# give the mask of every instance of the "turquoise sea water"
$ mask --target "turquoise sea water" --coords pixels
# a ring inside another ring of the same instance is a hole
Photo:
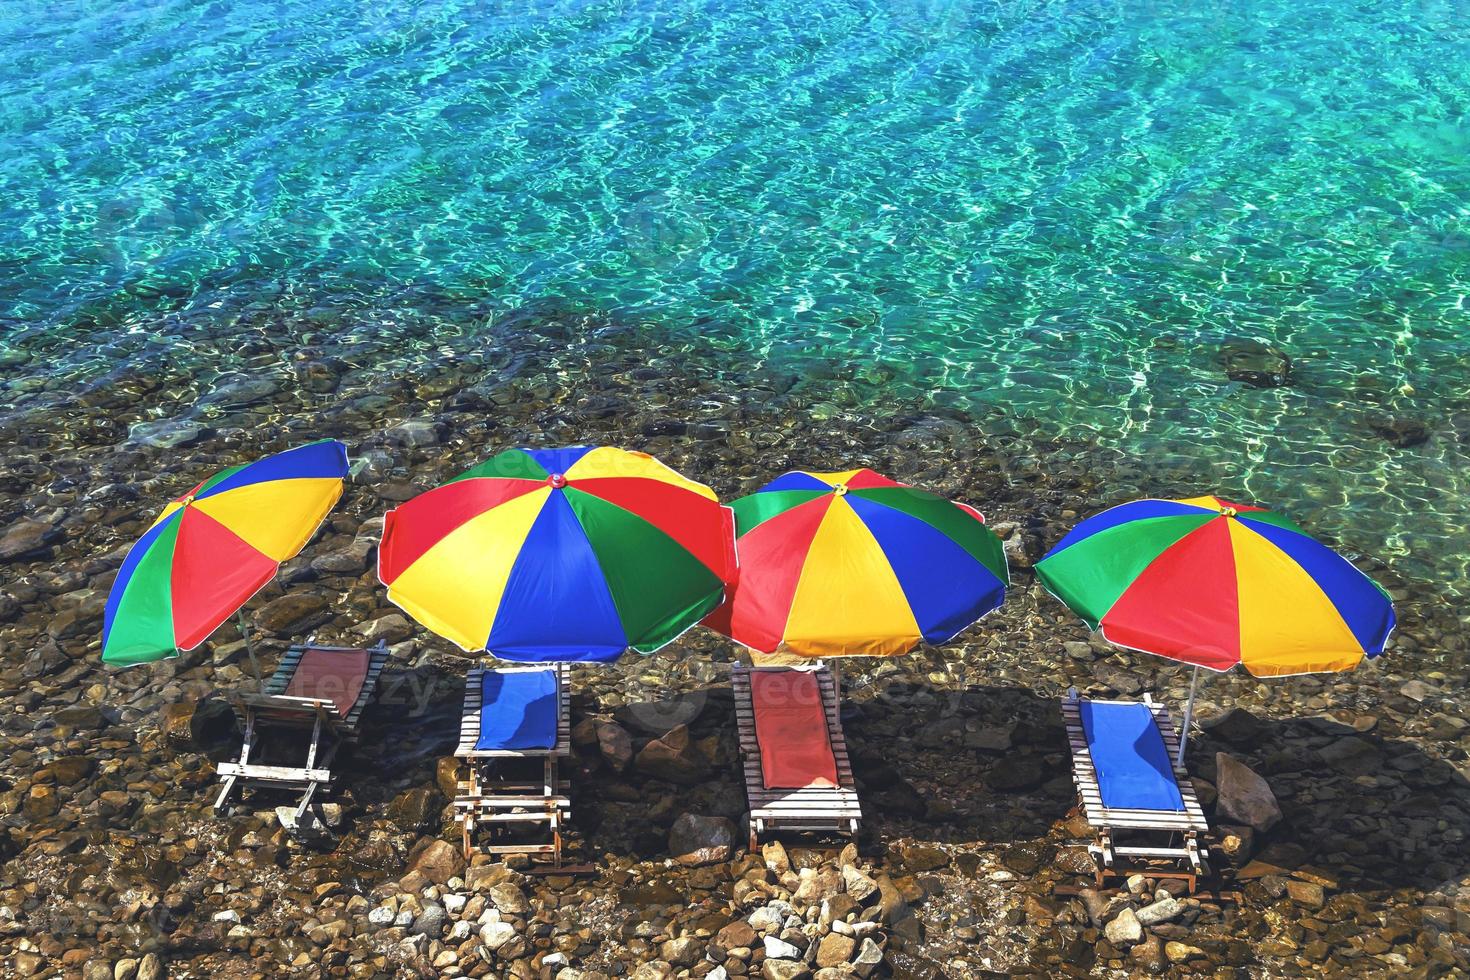
[[[164,310],[207,311],[256,302],[307,307],[322,294],[401,300],[421,290],[482,298],[508,310],[549,299],[716,338],[734,360],[807,370],[839,364],[867,381],[872,410],[916,396],[962,406],[1008,405],[1064,435],[1182,466],[1198,484],[1281,504],[1311,524],[1470,594],[1470,66],[1468,0],[1175,0],[969,3],[940,0],[804,0],[428,3],[13,1],[0,7],[0,350],[40,331],[148,331]],[[1295,384],[1265,391],[1227,380],[1218,351],[1233,339],[1272,343],[1294,357]],[[1420,425],[1428,441],[1400,448],[1380,433]]]

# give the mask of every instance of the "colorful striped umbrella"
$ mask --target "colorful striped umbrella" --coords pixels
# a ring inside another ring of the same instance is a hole
[[[348,467],[345,447],[337,441],[321,441],[222,471],[170,503],[128,553],[111,590],[105,610],[102,660],[118,666],[153,661],[196,647],[275,576],[280,563],[298,554],[341,496]]]
[[[687,479],[646,454],[611,448],[582,447],[550,450],[517,449],[501,453],[442,486],[418,496],[386,515],[378,571],[391,600],[428,628],[469,651],[486,650],[503,659],[519,661],[609,661],[630,647],[646,654],[671,641],[717,606],[734,571],[732,518],[710,489]]]
[[[1113,644],[1195,665],[1184,723],[1186,739],[1199,667],[1221,672],[1240,664],[1255,677],[1351,670],[1366,657],[1380,656],[1396,621],[1388,595],[1350,562],[1311,537],[1287,517],[1263,508],[1205,496],[1180,500],[1143,499],[1112,508],[1080,523],[1035,566],[1046,588]]]
[[[707,624],[755,650],[817,658],[844,655],[898,655],[921,643],[939,644],[948,640],[1002,603],[1009,580],[1002,544],[976,510],[888,479],[866,468],[833,473],[789,472],[731,505],[736,517],[739,578],[728,602],[707,620]]]

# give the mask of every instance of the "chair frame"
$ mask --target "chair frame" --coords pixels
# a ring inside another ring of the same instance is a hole
[[[329,788],[334,778],[330,767],[341,745],[356,743],[363,710],[376,694],[379,677],[390,658],[387,644],[381,641],[373,648],[321,646],[309,643],[290,647],[259,693],[238,693],[230,699],[243,735],[241,751],[237,761],[217,764],[217,775],[225,780],[213,808],[220,813],[227,805],[236,786],[264,786],[302,791],[294,813],[292,828],[298,828],[318,789]],[[367,670],[356,701],[346,715],[341,715],[331,700],[284,695],[306,651],[351,652],[363,649],[370,654]],[[303,766],[266,765],[250,761],[262,728],[311,729]]]
[[[457,781],[453,809],[461,829],[463,852],[468,861],[474,850],[474,832],[478,825],[547,824],[551,839],[547,844],[485,844],[484,851],[494,854],[550,855],[556,867],[562,866],[562,827],[571,816],[570,783],[559,774],[559,761],[571,754],[570,721],[570,664],[564,663],[495,668],[494,672],[507,673],[553,670],[557,681],[557,732],[555,745],[551,749],[501,750],[481,750],[475,748],[481,732],[482,686],[487,667],[470,670],[466,680],[460,739],[454,756],[467,761],[468,777]],[[495,766],[508,759],[539,759],[543,762],[541,782],[496,778]]]
[[[1150,710],[1172,764],[1173,776],[1185,807],[1182,812],[1105,807],[1080,712],[1083,699],[1075,688],[1070,688],[1061,705],[1072,756],[1074,781],[1077,788],[1079,806],[1096,838],[1089,847],[1099,888],[1111,877],[1124,877],[1136,873],[1186,880],[1191,894],[1196,890],[1199,878],[1209,874],[1208,851],[1202,839],[1210,830],[1186,768],[1173,760],[1179,759],[1179,740],[1167,708],[1146,693],[1142,701],[1085,699],[1100,704],[1144,704]],[[1121,834],[1168,834],[1168,844],[1120,845],[1116,840]],[[1145,862],[1169,859],[1187,866],[1188,870],[1161,869]]]
[[[749,667],[740,663],[732,664],[732,684],[747,797],[749,804],[749,843],[752,850],[758,847],[761,834],[780,831],[829,831],[856,837],[861,826],[862,814],[839,713],[839,688],[837,676],[828,664],[821,662],[811,666]],[[829,739],[836,765],[838,783],[837,787],[809,787],[794,789],[767,788],[764,781],[761,749],[757,735],[749,674],[756,672],[806,671],[815,675],[821,694]]]

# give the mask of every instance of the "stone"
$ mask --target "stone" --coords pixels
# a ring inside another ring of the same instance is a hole
[[[482,926],[479,933],[480,941],[493,952],[498,952],[511,940],[517,937],[516,930],[512,924],[502,921],[493,921]]]
[[[511,882],[503,882],[490,888],[488,894],[489,901],[501,912],[512,915],[525,915],[529,909],[529,904],[525,894],[520,887]]]
[[[887,874],[880,874],[877,880],[879,896],[878,906],[881,912],[882,920],[890,925],[912,915],[907,901],[902,892]]]
[[[370,538],[356,538],[344,547],[339,549],[313,558],[310,563],[311,569],[316,572],[329,575],[359,575],[368,569],[370,557],[376,546]],[[406,634],[398,639],[407,638]],[[389,640],[390,643],[398,640]]]
[[[137,958],[124,958],[119,960],[114,964],[113,975],[113,980],[136,980],[139,962]]]
[[[1164,953],[1162,940],[1158,936],[1149,935],[1131,949],[1128,955],[1130,961],[1138,968],[1149,974],[1160,974],[1166,969],[1167,963]]]
[[[717,945],[726,950],[754,946],[758,938],[757,934],[750,924],[744,920],[735,920],[726,925],[716,934],[715,941]]]
[[[167,973],[163,960],[155,953],[150,952],[142,957],[139,962],[136,976],[137,980],[165,980]]]
[[[37,784],[31,786],[27,793],[23,807],[23,811],[26,817],[34,820],[43,819],[55,815],[60,809],[60,800],[53,786],[44,784]]]
[[[1283,387],[1291,384],[1293,365],[1289,355],[1277,347],[1251,339],[1239,339],[1226,342],[1220,348],[1219,359],[1228,379],[1259,388]]]
[[[1066,655],[1074,659],[1090,662],[1095,659],[1096,655],[1092,648],[1090,643],[1083,641],[1063,641],[1063,648]]]
[[[1263,731],[1264,727],[1260,720],[1248,710],[1240,707],[1231,707],[1222,712],[1201,720],[1200,727],[1212,736],[1234,745],[1251,745],[1256,743]]]
[[[818,945],[815,961],[818,967],[834,967],[846,964],[851,958],[857,946],[855,939],[833,932],[823,937]]]
[[[1217,813],[1226,821],[1244,824],[1261,833],[1268,831],[1283,819],[1281,810],[1267,782],[1243,763],[1223,752],[1216,755],[1217,782]]]
[[[380,641],[390,645],[402,642],[413,636],[414,628],[405,617],[397,613],[384,616],[358,625],[354,630],[366,645],[375,645]]]
[[[762,976],[767,980],[803,980],[810,976],[810,970],[803,963],[789,960],[775,959],[768,959],[762,965]]]
[[[168,744],[177,751],[198,752],[207,750],[224,742],[238,737],[233,711],[222,699],[209,697],[201,700],[193,700],[164,705],[161,711],[161,729]]]
[[[1322,885],[1314,882],[1292,879],[1288,879],[1286,883],[1286,891],[1291,900],[1296,904],[1312,910],[1321,909],[1325,904],[1325,893]]]
[[[872,937],[864,937],[861,942],[857,954],[851,962],[851,969],[857,976],[865,978],[873,974],[883,964],[883,949]]]
[[[842,868],[843,879],[846,892],[857,902],[864,902],[879,891],[877,882],[855,866],[847,865]]]
[[[1417,447],[1429,441],[1432,431],[1430,425],[1424,420],[1410,416],[1380,413],[1369,416],[1366,421],[1368,426],[1373,432],[1396,448],[1403,449]]]
[[[1177,964],[1186,962],[1190,960],[1203,958],[1207,955],[1204,949],[1177,941],[1167,941],[1164,945],[1164,953],[1169,962]]]
[[[409,854],[408,871],[417,872],[430,881],[442,885],[451,878],[459,876],[464,870],[464,861],[459,850],[447,842],[437,838],[422,838]]]
[[[458,793],[458,782],[460,778],[462,769],[461,760],[452,756],[442,756],[436,759],[435,772],[435,783],[441,795],[447,799],[453,799]]]
[[[89,776],[95,767],[93,760],[86,756],[67,756],[53,760],[42,772],[50,775],[58,785],[69,786],[77,783]]]
[[[436,787],[416,786],[402,792],[389,803],[386,816],[400,829],[409,832],[419,832],[425,830],[437,819],[439,810],[439,799]]]
[[[799,872],[800,882],[793,896],[793,901],[803,906],[819,905],[843,892],[844,884],[839,870],[831,865],[817,868],[804,868]]]
[[[675,967],[684,968],[692,966],[704,956],[704,944],[690,936],[666,941],[659,946],[659,957]]]
[[[767,869],[778,876],[790,871],[791,867],[789,857],[783,844],[777,840],[772,840],[762,845],[761,850],[762,861]]]
[[[904,865],[909,871],[918,872],[931,871],[947,866],[950,862],[950,856],[941,848],[931,845],[915,843],[902,847],[899,852]]]
[[[60,531],[50,524],[29,520],[22,520],[8,526],[0,539],[0,561],[9,561],[34,556],[43,550],[53,541],[60,536]]]
[[[153,448],[172,449],[188,446],[197,442],[210,431],[206,426],[188,419],[168,419],[159,421],[134,423],[129,429],[128,442]]]
[[[332,618],[328,601],[321,595],[297,592],[286,595],[272,601],[255,613],[255,625],[265,633],[293,636],[300,635],[326,623]]]
[[[424,935],[436,940],[442,932],[447,918],[447,910],[437,903],[431,903],[424,906],[422,910],[415,918],[410,928],[410,933],[417,935]]]
[[[1143,927],[1138,918],[1131,908],[1124,906],[1104,928],[1104,936],[1110,944],[1116,947],[1125,947],[1138,943],[1143,937]]]
[[[736,831],[734,824],[724,817],[685,813],[675,820],[669,835],[669,852],[676,862],[687,867],[692,867],[720,862],[728,861],[733,853]]]
[[[1237,867],[1245,864],[1254,853],[1255,833],[1253,829],[1245,825],[1221,824],[1218,829],[1219,843],[1218,850],[1226,856]]]
[[[626,729],[614,722],[604,721],[596,725],[595,733],[597,745],[602,758],[615,772],[622,773],[632,764],[634,754],[632,738]]]
[[[1173,920],[1183,913],[1185,906],[1178,900],[1170,896],[1139,909],[1135,915],[1137,921],[1144,927],[1150,927],[1157,924]]]
[[[800,959],[803,951],[793,944],[774,936],[766,936],[763,940],[763,948],[768,959]]]
[[[424,447],[436,445],[440,441],[439,434],[434,423],[426,420],[410,420],[388,429],[384,433],[385,440],[390,444],[405,447]]]
[[[679,725],[660,738],[651,740],[637,754],[635,764],[638,771],[654,778],[686,785],[695,785],[707,778],[708,764],[692,741],[687,726]]]

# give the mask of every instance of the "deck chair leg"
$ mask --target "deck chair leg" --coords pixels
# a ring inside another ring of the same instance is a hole
[[[298,832],[302,825],[302,821],[311,802],[313,796],[319,784],[314,781],[309,783],[304,792],[295,811],[293,825]]]
[[[253,709],[246,709],[246,724],[242,739],[242,748],[238,763],[243,766],[247,764],[255,741],[255,714]],[[214,805],[214,810],[218,812],[223,810],[226,806],[237,781],[237,777],[231,775],[226,780]]]
[[[314,768],[319,747],[322,728],[322,714],[319,708],[313,727],[311,739],[309,746],[305,768],[310,769]]]
[[[224,809],[233,790],[236,782],[236,777],[231,776],[226,779],[216,800],[213,809],[218,812]]]
[[[473,838],[476,821],[476,808],[472,806],[465,809],[462,815],[463,819],[462,826],[463,830],[462,837],[464,856],[467,862],[471,858],[473,849]],[[467,798],[477,804],[481,800],[482,792],[480,784],[480,767],[476,761],[471,760],[467,767]]]

